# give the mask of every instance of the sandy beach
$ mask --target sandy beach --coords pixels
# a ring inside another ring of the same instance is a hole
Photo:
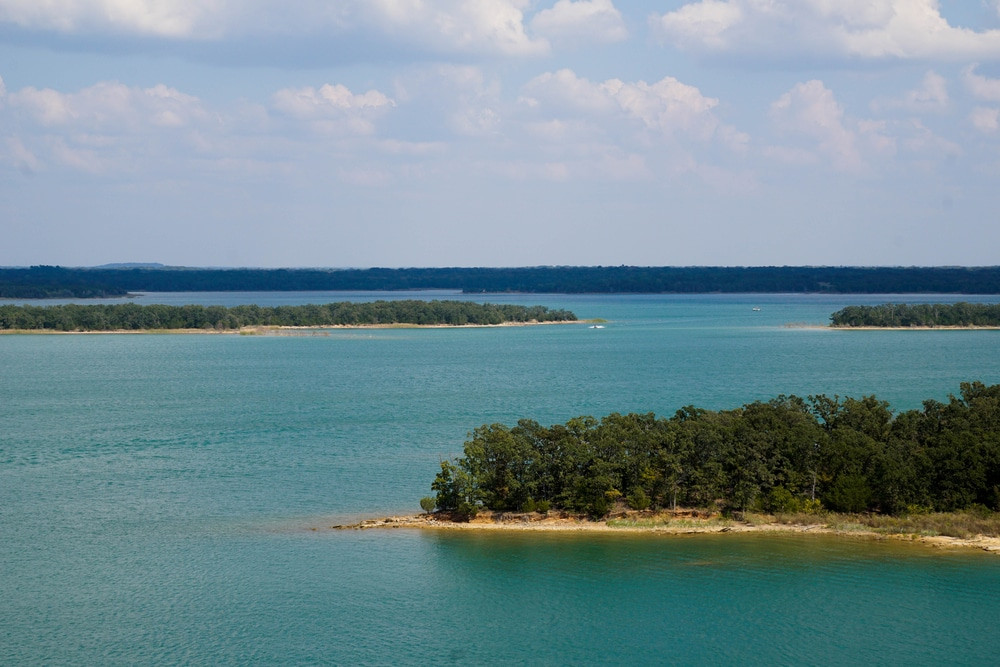
[[[1000,555],[1000,537],[978,535],[964,538],[910,533],[880,532],[857,525],[843,527],[820,521],[811,524],[783,523],[758,516],[752,521],[740,521],[689,511],[650,513],[626,513],[595,521],[582,517],[556,513],[541,514],[499,514],[486,511],[467,522],[452,521],[447,517],[429,514],[394,516],[366,519],[356,523],[328,526],[333,530],[409,529],[440,530],[521,531],[627,533],[642,533],[672,535],[701,534],[767,534],[782,533],[839,535],[883,540],[888,539],[919,543],[938,548],[974,548]]]

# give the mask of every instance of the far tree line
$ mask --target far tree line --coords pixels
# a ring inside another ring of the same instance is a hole
[[[162,305],[114,304],[108,305],[0,306],[0,329],[15,330],[93,331],[171,329],[233,330],[254,326],[352,326],[391,324],[437,325],[491,325],[511,323],[574,321],[578,318],[567,310],[551,310],[543,306],[480,303],[452,300],[429,301],[409,300],[388,301],[381,300],[372,302],[341,302],[319,305],[274,306],[244,305],[232,307],[192,305],[178,306]]]
[[[949,327],[1000,326],[1000,304],[991,304],[959,302],[950,304],[896,304],[890,303],[872,306],[848,306],[831,315],[831,325],[837,327]]]
[[[564,510],[600,518],[622,504],[635,509],[684,507],[781,512],[828,510],[849,513],[871,512],[902,514],[918,511],[952,511],[976,508],[1000,509],[1000,385],[961,383],[960,395],[943,402],[928,399],[921,408],[894,414],[887,403],[874,397],[783,396],[719,412],[687,406],[668,419],[649,414],[612,414],[599,419],[585,416],[547,427],[525,418],[514,426],[487,424],[473,430],[460,458],[444,462],[431,487],[436,494],[421,505],[470,517],[482,508],[501,512]]]
[[[36,266],[24,268],[0,268],[0,298],[30,298],[118,296],[131,292],[216,291],[314,291],[448,289],[466,292],[591,293],[866,293],[1000,294],[1000,267],[685,267],[595,266],[481,267],[333,269],[261,269],[243,268],[213,269],[157,266],[74,268],[54,266]]]

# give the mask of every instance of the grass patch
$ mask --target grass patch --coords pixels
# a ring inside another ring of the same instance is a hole
[[[1000,513],[963,512],[919,514],[895,517],[872,515],[861,518],[862,522],[876,532],[895,533],[910,533],[924,535],[937,535],[960,538],[968,538],[980,535],[992,537],[1000,537]]]
[[[733,526],[733,520],[721,517],[716,517],[705,519],[673,518],[668,516],[654,516],[652,517],[631,517],[608,519],[605,524],[610,527],[635,528],[655,528],[659,527],[686,528],[721,527]]]
[[[985,511],[965,511],[945,513],[917,513],[900,516],[889,516],[873,514],[863,514],[853,515],[826,513],[818,514],[777,514],[774,518],[776,523],[795,525],[823,524],[832,529],[847,531],[868,531],[884,534],[909,534],[925,536],[944,536],[960,538],[968,538],[980,535],[991,537],[1000,537],[1000,513]]]

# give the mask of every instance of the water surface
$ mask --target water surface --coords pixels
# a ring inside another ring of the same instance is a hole
[[[771,295],[599,296],[542,295],[473,297],[434,293],[433,297],[535,303],[609,320],[601,331],[583,324],[499,329],[340,330],[304,337],[165,335],[0,336],[0,663],[116,664],[157,663],[619,663],[987,663],[995,659],[991,628],[1000,613],[1000,559],[977,552],[948,552],[895,543],[810,536],[663,536],[440,534],[415,531],[337,532],[306,529],[368,515],[417,510],[441,458],[459,454],[467,432],[483,423],[532,418],[549,425],[583,414],[638,411],[669,415],[686,404],[721,410],[781,393],[880,396],[899,409],[917,408],[926,397],[944,401],[964,381],[1000,382],[1000,331],[850,332],[786,326],[790,323],[823,324],[831,312],[847,304],[928,300],[924,297]],[[371,293],[257,294],[144,295],[142,303],[298,303],[386,297]]]

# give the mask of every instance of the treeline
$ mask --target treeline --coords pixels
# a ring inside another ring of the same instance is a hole
[[[467,292],[594,293],[937,293],[1000,294],[1000,267],[963,268],[959,267],[640,267],[636,266],[481,268],[259,269],[211,269],[156,267],[100,268],[37,267],[0,269],[0,297],[31,298],[44,296],[79,297],[120,295],[128,292],[165,291],[313,291],[451,289]]]
[[[986,304],[959,302],[952,304],[885,304],[873,306],[848,306],[831,315],[832,326],[839,327],[945,327],[1000,326],[1000,304]]]
[[[277,306],[242,305],[233,307],[190,305],[181,306],[124,304],[102,305],[0,306],[0,329],[75,331],[144,330],[155,329],[202,329],[231,330],[252,326],[313,326],[403,324],[426,325],[493,325],[505,323],[572,321],[577,319],[573,313],[565,310],[551,310],[545,307],[451,301],[385,300],[365,303],[341,302],[322,305]]]
[[[511,427],[501,424],[483,425],[470,434],[462,457],[443,463],[432,485],[435,507],[469,517],[482,508],[499,511],[566,510],[601,517],[623,502],[633,509],[699,507],[778,512],[827,510],[897,514],[919,511],[954,511],[982,506],[1000,510],[1000,385],[988,386],[976,382],[961,384],[961,394],[945,403],[927,400],[921,409],[894,414],[887,403],[869,395],[861,399],[820,396],[784,396],[720,412],[686,406],[670,418],[658,418],[652,414],[612,414],[603,418],[581,417],[548,428],[526,419]]]
[[[103,281],[99,275],[83,269],[65,269],[58,267],[37,266],[25,269],[4,268],[0,270],[0,298],[38,299],[47,298],[104,298],[125,296],[128,292],[126,288]]]

